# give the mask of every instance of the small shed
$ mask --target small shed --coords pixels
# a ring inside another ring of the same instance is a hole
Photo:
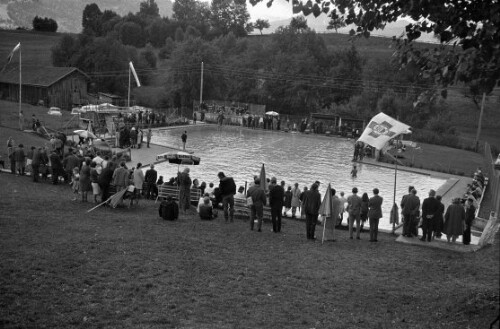
[[[87,85],[90,80],[89,76],[77,68],[71,67],[50,67],[28,66],[22,66],[21,70],[22,74],[21,81],[21,101],[24,103],[43,105],[47,107],[56,107],[69,110],[74,106],[79,106],[87,102]],[[11,66],[4,70],[0,76],[0,99],[19,102],[19,67],[15,66]]]

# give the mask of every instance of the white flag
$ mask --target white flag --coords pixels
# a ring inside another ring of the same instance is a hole
[[[358,141],[362,142],[378,149],[382,149],[387,142],[391,139],[395,138],[401,134],[406,134],[411,133],[410,126],[403,123],[381,112],[372,118],[360,137]]]
[[[138,87],[141,87],[140,80],[139,82],[138,76],[136,72],[132,62],[129,62],[129,67],[132,72],[133,75],[135,79],[136,83]]]
[[[20,42],[13,48],[13,49],[10,53],[7,58],[7,64],[11,62],[12,58],[13,57],[15,52],[19,49],[21,45]]]

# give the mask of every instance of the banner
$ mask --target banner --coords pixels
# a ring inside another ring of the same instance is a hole
[[[13,48],[13,49],[10,53],[7,58],[7,64],[9,64],[11,62],[12,58],[13,57],[15,52],[19,49],[21,45],[20,42]]]
[[[372,118],[360,137],[358,141],[362,142],[378,149],[382,149],[387,142],[391,139],[395,138],[401,134],[406,134],[411,133],[410,126],[403,123],[381,112]]]
[[[136,83],[138,87],[141,87],[140,80],[139,82],[138,76],[136,72],[132,62],[129,62],[129,66],[135,79]]]

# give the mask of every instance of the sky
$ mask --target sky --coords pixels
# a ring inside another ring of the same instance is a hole
[[[273,5],[269,8],[266,6],[267,0],[263,0],[263,1],[254,6],[252,6],[247,0],[247,8],[251,16],[251,21],[254,21],[258,19],[266,19],[270,21],[280,20],[292,17],[293,15],[292,6],[291,2],[288,2],[284,0],[274,0]]]

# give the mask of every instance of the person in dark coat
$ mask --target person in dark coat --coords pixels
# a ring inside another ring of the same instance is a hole
[[[269,189],[269,201],[271,209],[271,215],[273,227],[273,232],[276,233],[281,232],[282,212],[284,201],[284,195],[285,193],[282,185],[277,185],[277,181],[275,177],[271,178],[271,183],[274,187]]]
[[[292,187],[290,186],[289,185],[286,191],[285,190],[284,205],[285,209],[283,215],[285,217],[287,217],[287,213],[291,208],[292,210],[292,198],[293,196],[292,191]],[[283,181],[281,182],[284,183]],[[281,185],[284,186],[283,184]]]
[[[445,208],[441,201],[442,200],[442,196],[437,194],[436,199],[439,203],[439,209],[436,213],[434,219],[434,225],[435,225],[434,229],[434,233],[436,238],[441,238],[444,225],[444,214]]]
[[[236,185],[233,178],[225,176],[224,172],[218,172],[218,178],[220,179],[219,190],[222,201],[224,212],[225,221],[234,222],[234,196],[236,193]]]
[[[81,162],[79,158],[76,155],[70,147],[69,152],[65,158],[63,160],[63,165],[65,173],[64,180],[65,178],[65,182],[69,181],[72,175],[73,169],[76,167],[80,168]]]
[[[159,216],[165,220],[169,220],[173,221],[178,219],[179,209],[177,203],[173,200],[171,196],[167,196],[166,198],[167,199],[162,201],[159,207]]]
[[[403,218],[403,236],[409,237],[413,237],[416,233],[414,228],[416,224],[419,213],[420,205],[420,199],[416,195],[417,191],[410,185],[409,190],[410,193],[406,195],[402,198],[401,205],[402,212]]]
[[[24,175],[25,173],[25,161],[26,157],[23,144],[19,144],[18,148],[14,151],[13,156],[15,160],[15,167],[18,175]]]
[[[151,164],[149,169],[146,171],[145,176],[145,180],[147,188],[146,191],[146,199],[150,199],[154,198],[154,193],[156,186],[157,177],[157,173],[155,169],[153,164]]]
[[[116,170],[116,165],[114,162],[110,162],[103,170],[99,176],[98,181],[99,186],[101,191],[101,198],[102,202],[107,201],[110,196],[110,192],[109,194],[111,182],[113,181],[113,175],[115,168]]]
[[[64,175],[63,166],[59,155],[56,150],[52,150],[50,157],[49,155],[52,171],[52,184],[56,185],[57,183],[58,185],[58,180],[60,175]]]
[[[434,221],[436,217],[440,207],[440,202],[434,198],[436,193],[432,188],[429,192],[429,197],[425,199],[422,204],[422,225],[423,235],[420,240],[430,242],[432,238],[433,229],[435,226]]]
[[[465,211],[465,229],[463,235],[463,244],[465,245],[469,245],[471,241],[471,227],[475,217],[476,208],[474,207],[473,203],[474,199],[470,198],[466,200]]]
[[[318,190],[318,186],[315,182],[311,187],[311,189],[306,192],[304,197],[303,206],[306,217],[306,231],[307,239],[311,240],[315,240],[315,229],[321,203],[321,196]]]
[[[382,211],[381,207],[383,202],[383,198],[379,196],[379,191],[376,187],[373,191],[374,196],[369,199],[368,206],[369,207],[368,216],[370,228],[370,242],[377,242],[379,220],[382,216]]]
[[[447,209],[445,215],[445,220],[443,233],[447,234],[447,241],[450,242],[450,238],[453,243],[455,243],[457,238],[464,233],[465,219],[465,212],[464,207],[460,203],[460,198],[455,198],[452,203]]]

